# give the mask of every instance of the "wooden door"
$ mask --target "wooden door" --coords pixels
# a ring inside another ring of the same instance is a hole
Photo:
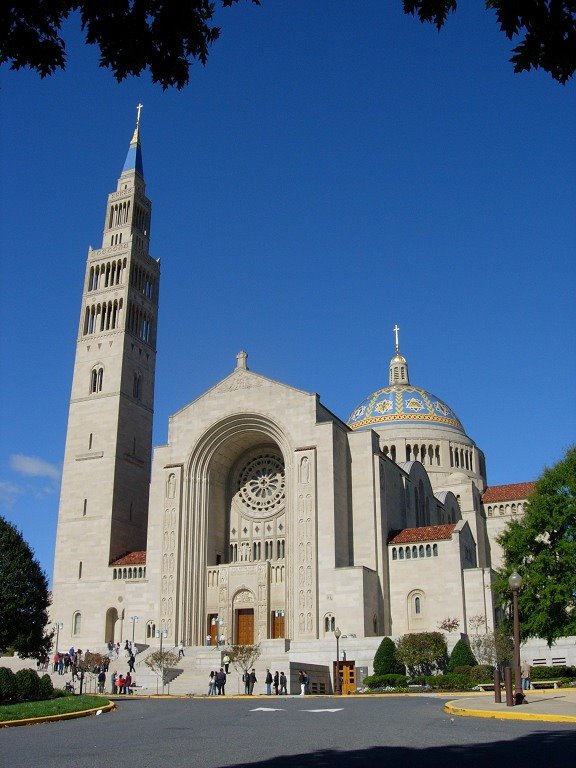
[[[217,614],[210,614],[208,617],[208,633],[210,636],[210,645],[217,645],[218,631]]]
[[[237,624],[236,623],[237,644],[242,645],[246,645],[253,644],[254,640],[254,609],[239,609],[236,614]]]
[[[340,661],[340,672],[342,688],[342,695],[352,694],[356,692],[356,686],[355,663],[354,661]]]
[[[284,616],[277,616],[275,612],[272,612],[272,628],[271,626],[272,631],[271,635],[272,639],[281,638],[285,638],[285,620]]]

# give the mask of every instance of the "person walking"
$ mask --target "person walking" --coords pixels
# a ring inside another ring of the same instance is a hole
[[[275,671],[273,678],[273,686],[274,694],[278,696],[279,690],[279,672]]]
[[[272,687],[273,677],[269,669],[267,669],[266,672],[265,682],[266,688],[266,695],[271,695],[272,693]]]
[[[279,678],[280,690],[279,692],[281,696],[282,694],[287,695],[287,679],[285,673],[282,671]]]
[[[299,670],[300,697],[306,695],[306,688],[308,681],[307,675],[304,670]]]
[[[135,670],[134,664],[135,662],[135,658],[133,654],[134,653],[130,653],[128,660],[129,672],[133,673]]]
[[[178,659],[184,657],[184,645],[182,641],[179,642],[178,651]]]
[[[227,676],[229,674],[230,656],[226,652],[223,658],[223,662],[224,670]]]

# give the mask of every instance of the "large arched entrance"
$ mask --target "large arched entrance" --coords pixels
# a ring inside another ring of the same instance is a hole
[[[108,608],[106,615],[105,642],[112,642],[112,643],[116,642],[115,634],[115,630],[116,624],[119,618],[118,612],[116,608]],[[118,638],[119,640],[122,638]]]

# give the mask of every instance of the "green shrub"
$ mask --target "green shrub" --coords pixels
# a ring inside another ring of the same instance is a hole
[[[44,674],[39,681],[39,699],[44,700],[49,699],[53,697],[53,692],[54,690],[52,680],[48,674]]]
[[[406,687],[407,683],[406,677],[404,675],[390,674],[384,675],[374,675],[364,678],[364,684],[371,689],[389,687]]]
[[[451,674],[446,674],[442,675],[436,675],[426,676],[426,683],[433,688],[441,690],[453,690],[457,691],[464,690],[468,690],[473,686],[470,677],[465,675]]]
[[[38,675],[34,670],[28,669],[21,669],[16,672],[14,676],[15,684],[15,698],[19,701],[29,701],[39,699],[40,681]]]
[[[405,666],[399,663],[396,657],[396,645],[390,638],[384,637],[374,657],[374,675],[386,675],[390,674],[397,675],[405,675]]]
[[[471,676],[471,672],[473,668],[471,665],[461,665],[463,666],[458,666],[451,670],[452,673],[469,677]]]
[[[456,667],[469,666],[471,667],[477,665],[477,661],[467,641],[462,638],[456,643],[453,649],[448,662],[448,672],[455,672]]]
[[[535,667],[531,667],[531,680],[540,680],[557,679],[561,677],[572,678],[576,677],[576,667],[558,666],[539,666]]]
[[[469,673],[471,680],[478,683],[485,682],[493,682],[494,676],[495,667],[491,665],[478,665],[471,668]]]
[[[12,670],[5,667],[0,667],[0,701],[7,702],[11,701],[15,696],[15,685],[14,674]]]

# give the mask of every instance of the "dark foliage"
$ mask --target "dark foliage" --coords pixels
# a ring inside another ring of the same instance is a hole
[[[52,635],[45,632],[48,619],[49,596],[47,579],[34,557],[31,549],[14,526],[0,516],[0,650],[11,648],[24,658],[44,658],[50,650]]]
[[[150,71],[153,81],[161,84],[163,88],[174,86],[180,89],[188,83],[189,70],[194,60],[206,63],[210,45],[220,36],[220,28],[212,24],[216,6],[209,0],[55,0],[20,0],[2,5],[0,12],[0,63],[8,62],[13,70],[29,66],[43,77],[66,67],[65,42],[60,35],[62,24],[73,13],[79,14],[86,42],[100,47],[100,66],[109,68],[118,81],[141,74],[145,69]],[[220,0],[223,7],[231,6],[239,0]],[[254,4],[259,5],[259,0],[251,0]]]
[[[30,701],[40,699],[40,680],[37,673],[33,670],[29,669],[21,669],[16,672],[14,676],[15,699],[18,701]]]
[[[390,638],[384,637],[374,657],[374,675],[405,675],[405,667],[396,659],[396,645]]]
[[[8,702],[14,699],[15,695],[15,682],[13,670],[5,667],[0,667],[0,702]]]
[[[576,68],[576,3],[572,0],[491,0],[485,0],[486,8],[495,12],[500,29],[509,40],[520,38],[518,45],[511,50],[513,54],[510,60],[516,73],[538,67],[547,72],[560,83],[565,83],[573,74]],[[457,0],[404,0],[404,12],[417,16],[423,22],[433,23],[439,30],[443,27],[449,14],[457,10]]]
[[[456,644],[451,652],[448,664],[448,672],[455,672],[457,667],[466,666],[472,667],[476,665],[477,661],[467,641],[461,638]]]

